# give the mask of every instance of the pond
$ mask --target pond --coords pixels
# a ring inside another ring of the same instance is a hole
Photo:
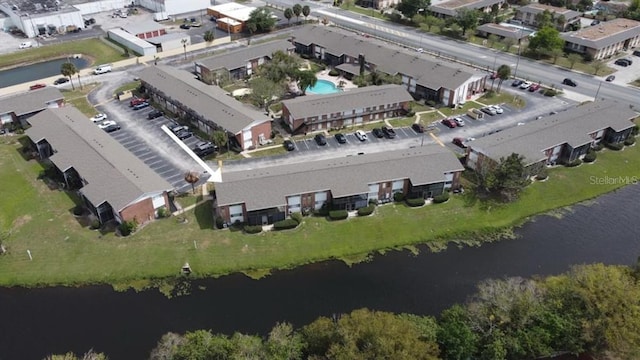
[[[5,87],[27,82],[33,81],[57,75],[62,76],[60,72],[62,64],[70,60],[75,65],[77,69],[84,69],[90,65],[89,59],[81,58],[65,58],[47,61],[0,71],[0,87]]]

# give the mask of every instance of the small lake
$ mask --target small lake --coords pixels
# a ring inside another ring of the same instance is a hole
[[[84,58],[62,58],[33,64],[0,71],[0,87],[5,87],[58,75],[62,76],[60,72],[62,64],[70,60],[78,69],[83,69],[89,66],[89,60]]]
[[[157,291],[117,293],[107,286],[91,286],[80,288],[48,288],[40,289],[0,288],[0,306],[2,317],[0,325],[0,359],[43,359],[47,354],[71,351],[82,353],[91,348],[106,353],[111,359],[145,359],[163,333],[203,329],[230,334],[236,331],[252,334],[266,334],[277,321],[288,321],[299,327],[321,316],[329,316],[365,307],[378,310],[435,315],[456,302],[460,303],[473,293],[478,282],[487,278],[557,274],[568,270],[572,265],[599,262],[610,264],[633,265],[640,254],[640,239],[637,222],[640,211],[640,185],[631,185],[621,190],[601,197],[588,206],[575,206],[561,218],[542,216],[516,230],[518,238],[474,247],[454,247],[439,253],[431,253],[422,245],[420,254],[416,256],[406,251],[396,251],[374,256],[372,261],[350,267],[339,261],[328,261],[276,273],[262,280],[252,280],[242,275],[235,275],[195,282],[192,295],[168,300]]]

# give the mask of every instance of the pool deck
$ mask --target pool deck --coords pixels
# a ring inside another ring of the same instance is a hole
[[[345,78],[341,76],[330,76],[329,74],[330,70],[328,69],[320,72],[316,74],[317,80],[324,80],[333,83],[337,88],[340,81],[344,81],[344,85],[342,88],[343,91],[347,91],[358,87],[350,81]],[[296,83],[290,83],[290,89],[293,91],[300,91]]]

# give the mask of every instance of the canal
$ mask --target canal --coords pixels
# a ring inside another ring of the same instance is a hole
[[[77,69],[85,69],[89,64],[89,60],[84,58],[73,58],[71,57],[47,61],[0,71],[0,87],[5,87],[58,75],[62,76],[60,71],[63,63],[70,61],[75,65]],[[45,84],[49,86],[53,84]]]
[[[169,331],[178,332],[199,329],[208,329],[229,334],[236,331],[252,334],[265,334],[278,321],[289,321],[298,327],[317,318],[364,307],[379,310],[435,315],[453,303],[462,302],[473,293],[478,282],[487,278],[557,274],[576,264],[600,262],[607,264],[633,265],[640,252],[640,240],[637,229],[638,214],[640,210],[640,185],[631,185],[621,190],[601,197],[590,204],[575,206],[561,217],[540,216],[516,230],[518,238],[484,245],[480,247],[452,247],[440,253],[429,253],[425,246],[417,257],[405,250],[374,256],[373,261],[348,267],[341,262],[329,261],[276,273],[262,280],[252,280],[242,275],[234,275],[197,282],[191,296],[167,299],[157,291],[117,293],[106,286],[31,289],[11,288],[0,289],[0,307],[2,314],[0,325],[0,359],[42,359],[46,354],[72,352],[81,353],[91,349],[108,354],[113,359],[145,359],[161,335]]]

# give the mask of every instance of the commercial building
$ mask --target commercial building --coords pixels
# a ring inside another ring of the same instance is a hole
[[[23,121],[36,114],[48,108],[56,108],[64,106],[64,97],[60,91],[54,87],[47,87],[40,89],[16,94],[0,98],[0,129],[14,123],[21,123],[24,125]]]
[[[289,53],[293,52],[294,47],[289,40],[279,40],[250,46],[238,50],[234,50],[227,53],[195,61],[195,72],[202,81],[208,84],[215,84],[221,76],[227,79],[240,80],[252,75],[257,70],[259,66],[270,60],[273,54],[278,51]]]
[[[170,17],[175,18],[180,15],[202,11],[211,5],[210,0],[137,0],[136,4],[156,13],[160,13],[165,14]]]
[[[207,85],[199,81],[189,72],[166,66],[148,66],[139,73],[140,81],[146,92],[154,102],[177,116],[189,121],[200,130],[210,135],[217,130],[226,131],[232,144],[242,150],[248,149],[256,146],[262,141],[271,137],[271,119],[262,113],[236,100],[219,87]]]
[[[148,39],[160,36],[167,34],[166,28],[158,23],[151,21],[144,22],[139,22],[126,25],[121,27],[121,29],[141,39]]]
[[[640,22],[624,18],[618,18],[613,20],[599,23],[601,24],[581,29],[581,30],[559,34],[565,41],[565,49],[571,51],[583,54],[594,60],[599,60],[610,57],[623,50],[640,46]]]
[[[304,131],[312,131],[364,124],[370,122],[403,115],[408,111],[410,102],[414,100],[405,87],[398,85],[384,85],[380,86],[370,86],[327,95],[309,95],[283,101],[282,118],[289,126],[293,133]]]
[[[64,180],[64,186],[68,189],[77,189],[87,207],[102,224],[112,220],[119,222],[128,221],[135,221],[139,224],[153,220],[157,215],[157,211],[161,208],[169,209],[168,193],[173,188],[169,184],[108,134],[94,124],[74,107],[69,106],[58,109],[48,109],[28,119],[30,126],[26,131],[36,150],[41,161],[49,161]]]
[[[348,32],[321,26],[308,26],[302,28],[295,33],[292,41],[296,48],[296,52],[322,61],[340,71],[343,76],[350,78],[364,72],[378,71],[394,76],[399,76],[406,89],[416,98],[443,104],[447,106],[453,106],[463,103],[473,95],[484,91],[487,77],[485,73],[474,73],[444,62],[434,61],[417,52],[410,53],[390,48],[369,38]]]
[[[223,181],[216,184],[216,215],[222,218],[225,224],[245,222],[251,225],[265,225],[284,219],[287,215],[297,212],[307,212],[328,206],[333,209],[354,210],[368,205],[370,201],[377,202],[392,201],[394,193],[400,192],[411,198],[432,198],[451,188],[456,189],[463,167],[453,153],[435,144],[411,149],[397,150],[303,163],[290,163],[268,168],[237,172],[223,173]]]
[[[107,31],[107,37],[117,43],[120,44],[134,52],[134,53],[142,56],[153,55],[157,53],[157,49],[156,45],[150,43],[126,31],[119,29],[111,29]]]
[[[250,15],[256,8],[233,2],[231,2],[213,6],[207,8],[207,15],[208,15],[216,19],[217,28],[232,33],[238,33],[244,30],[246,21],[249,19]]]
[[[520,20],[523,25],[538,27],[538,21],[537,16],[546,11],[550,13],[554,22],[554,24],[558,31],[564,31],[572,24],[579,22],[582,15],[580,12],[559,7],[537,3],[531,3],[531,4],[518,8],[516,12],[515,19]],[[560,21],[557,19],[562,19],[565,21]]]
[[[77,8],[73,6],[60,1],[52,0],[41,0],[36,2],[27,0],[17,0],[13,1],[4,1],[0,3],[0,10],[10,18],[10,23],[27,36],[31,38],[41,35],[47,35],[67,32],[67,29],[84,28],[84,22],[81,11]],[[4,25],[9,25],[6,21]]]
[[[529,167],[536,167],[568,163],[584,156],[591,147],[599,143],[615,143],[623,141],[629,137],[635,124],[631,121],[639,115],[628,107],[611,100],[605,100],[584,104],[576,107],[522,126],[513,127],[485,137],[480,138],[468,143],[466,166],[476,171],[498,164],[501,158],[506,158],[514,152],[524,157],[525,165]]]
[[[493,5],[501,6],[506,1],[502,0],[450,0],[448,1],[441,2],[435,5],[431,5],[428,9],[434,16],[444,18],[457,16],[459,10],[464,9],[475,10],[487,13],[491,11]]]

